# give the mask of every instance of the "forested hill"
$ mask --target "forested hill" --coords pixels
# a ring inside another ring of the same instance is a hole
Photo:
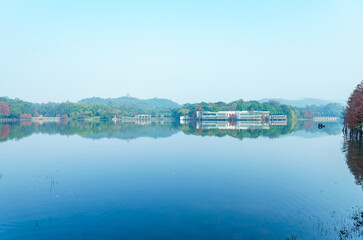
[[[318,106],[330,104],[334,103],[342,105],[342,106],[345,105],[345,102],[341,101],[333,101],[320,99],[312,98],[306,98],[294,100],[290,100],[281,98],[266,98],[259,100],[259,102],[263,103],[271,101],[276,101],[282,104],[284,104],[296,107],[303,108],[313,105]]]
[[[147,100],[130,97],[108,98],[91,97],[93,98],[88,98],[80,100],[79,103],[84,103],[88,105],[104,105],[112,107],[112,106],[116,106],[131,105],[135,107],[141,108],[154,109],[162,109],[175,108],[179,106],[180,105],[176,103],[171,100],[167,99],[158,98],[146,99]]]
[[[76,103],[69,102],[57,103],[51,103],[53,102],[38,104],[25,101],[18,99],[11,99],[7,97],[0,97],[0,118],[30,118],[33,116],[43,116],[50,117],[61,116],[65,118],[79,119],[91,117],[99,117],[102,119],[112,119],[115,115],[120,116],[133,116],[136,114],[149,114],[153,116],[171,116],[172,110],[177,108],[180,106],[171,100],[154,98],[147,100],[143,100],[135,98],[119,98],[111,99],[94,98],[84,99]]]

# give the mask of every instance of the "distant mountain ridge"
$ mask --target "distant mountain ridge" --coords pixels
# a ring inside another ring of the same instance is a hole
[[[279,98],[263,98],[265,99],[260,99],[259,102],[265,102],[272,101],[270,100],[281,102],[279,103],[298,107],[304,107],[312,105],[316,105],[318,106],[322,105],[326,105],[330,103],[337,103],[343,106],[346,104],[344,101],[333,101],[320,99],[312,98],[308,98],[292,100],[285,99]]]
[[[159,109],[163,109],[174,108],[179,106],[179,104],[168,99],[157,98],[147,99],[140,99],[132,97],[107,98],[93,97],[91,98],[86,98],[79,101],[77,102],[81,103],[85,103],[89,105],[97,105],[118,106],[123,106],[127,105],[128,106],[132,105],[133,106],[137,106],[142,108]]]

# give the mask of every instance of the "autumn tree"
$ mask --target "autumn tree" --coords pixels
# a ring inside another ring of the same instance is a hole
[[[0,111],[3,117],[4,116],[9,116],[10,114],[10,112],[9,105],[5,103],[1,102],[0,103]]]
[[[349,131],[351,135],[354,135],[361,138],[362,137],[363,115],[363,81],[360,81],[362,82],[358,84],[353,92],[350,96],[348,100],[346,109],[345,110],[344,120],[345,130],[346,134]]]
[[[308,109],[304,114],[304,118],[310,119],[314,118],[314,112],[312,110]]]
[[[198,106],[196,107],[194,112],[201,111],[203,111],[203,107],[202,109],[201,106]]]
[[[26,114],[21,114],[20,117],[22,119],[30,119],[33,117],[31,116],[33,115],[29,114],[24,113]]]
[[[232,114],[228,116],[230,117],[229,118],[232,120],[236,120],[237,118],[236,114]]]

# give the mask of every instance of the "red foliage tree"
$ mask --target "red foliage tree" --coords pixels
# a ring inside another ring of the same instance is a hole
[[[232,114],[228,116],[230,117],[229,118],[232,120],[238,119],[237,118],[236,114]]]
[[[307,110],[304,114],[304,118],[310,119],[314,118],[314,112],[313,111],[309,109],[310,110]]]
[[[68,116],[64,114],[64,115],[61,116],[61,119],[68,119]]]
[[[195,112],[199,111],[203,111],[203,109],[199,106],[195,108]]]
[[[25,119],[31,119],[32,117],[32,115],[30,114],[22,114],[21,113],[20,118]]]
[[[0,112],[1,112],[3,116],[9,116],[10,114],[10,110],[8,104],[1,102],[0,103]]]
[[[358,128],[362,129],[361,125],[363,122],[363,81],[360,81],[362,82],[358,84],[348,100],[346,109],[345,110],[344,123],[346,127],[347,128],[351,130]]]

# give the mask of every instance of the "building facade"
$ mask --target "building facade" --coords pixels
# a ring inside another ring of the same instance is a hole
[[[227,120],[248,121],[262,121],[265,119],[269,119],[270,117],[270,112],[268,111],[221,111],[217,112],[203,111],[197,111],[196,114],[196,118],[202,120]]]

